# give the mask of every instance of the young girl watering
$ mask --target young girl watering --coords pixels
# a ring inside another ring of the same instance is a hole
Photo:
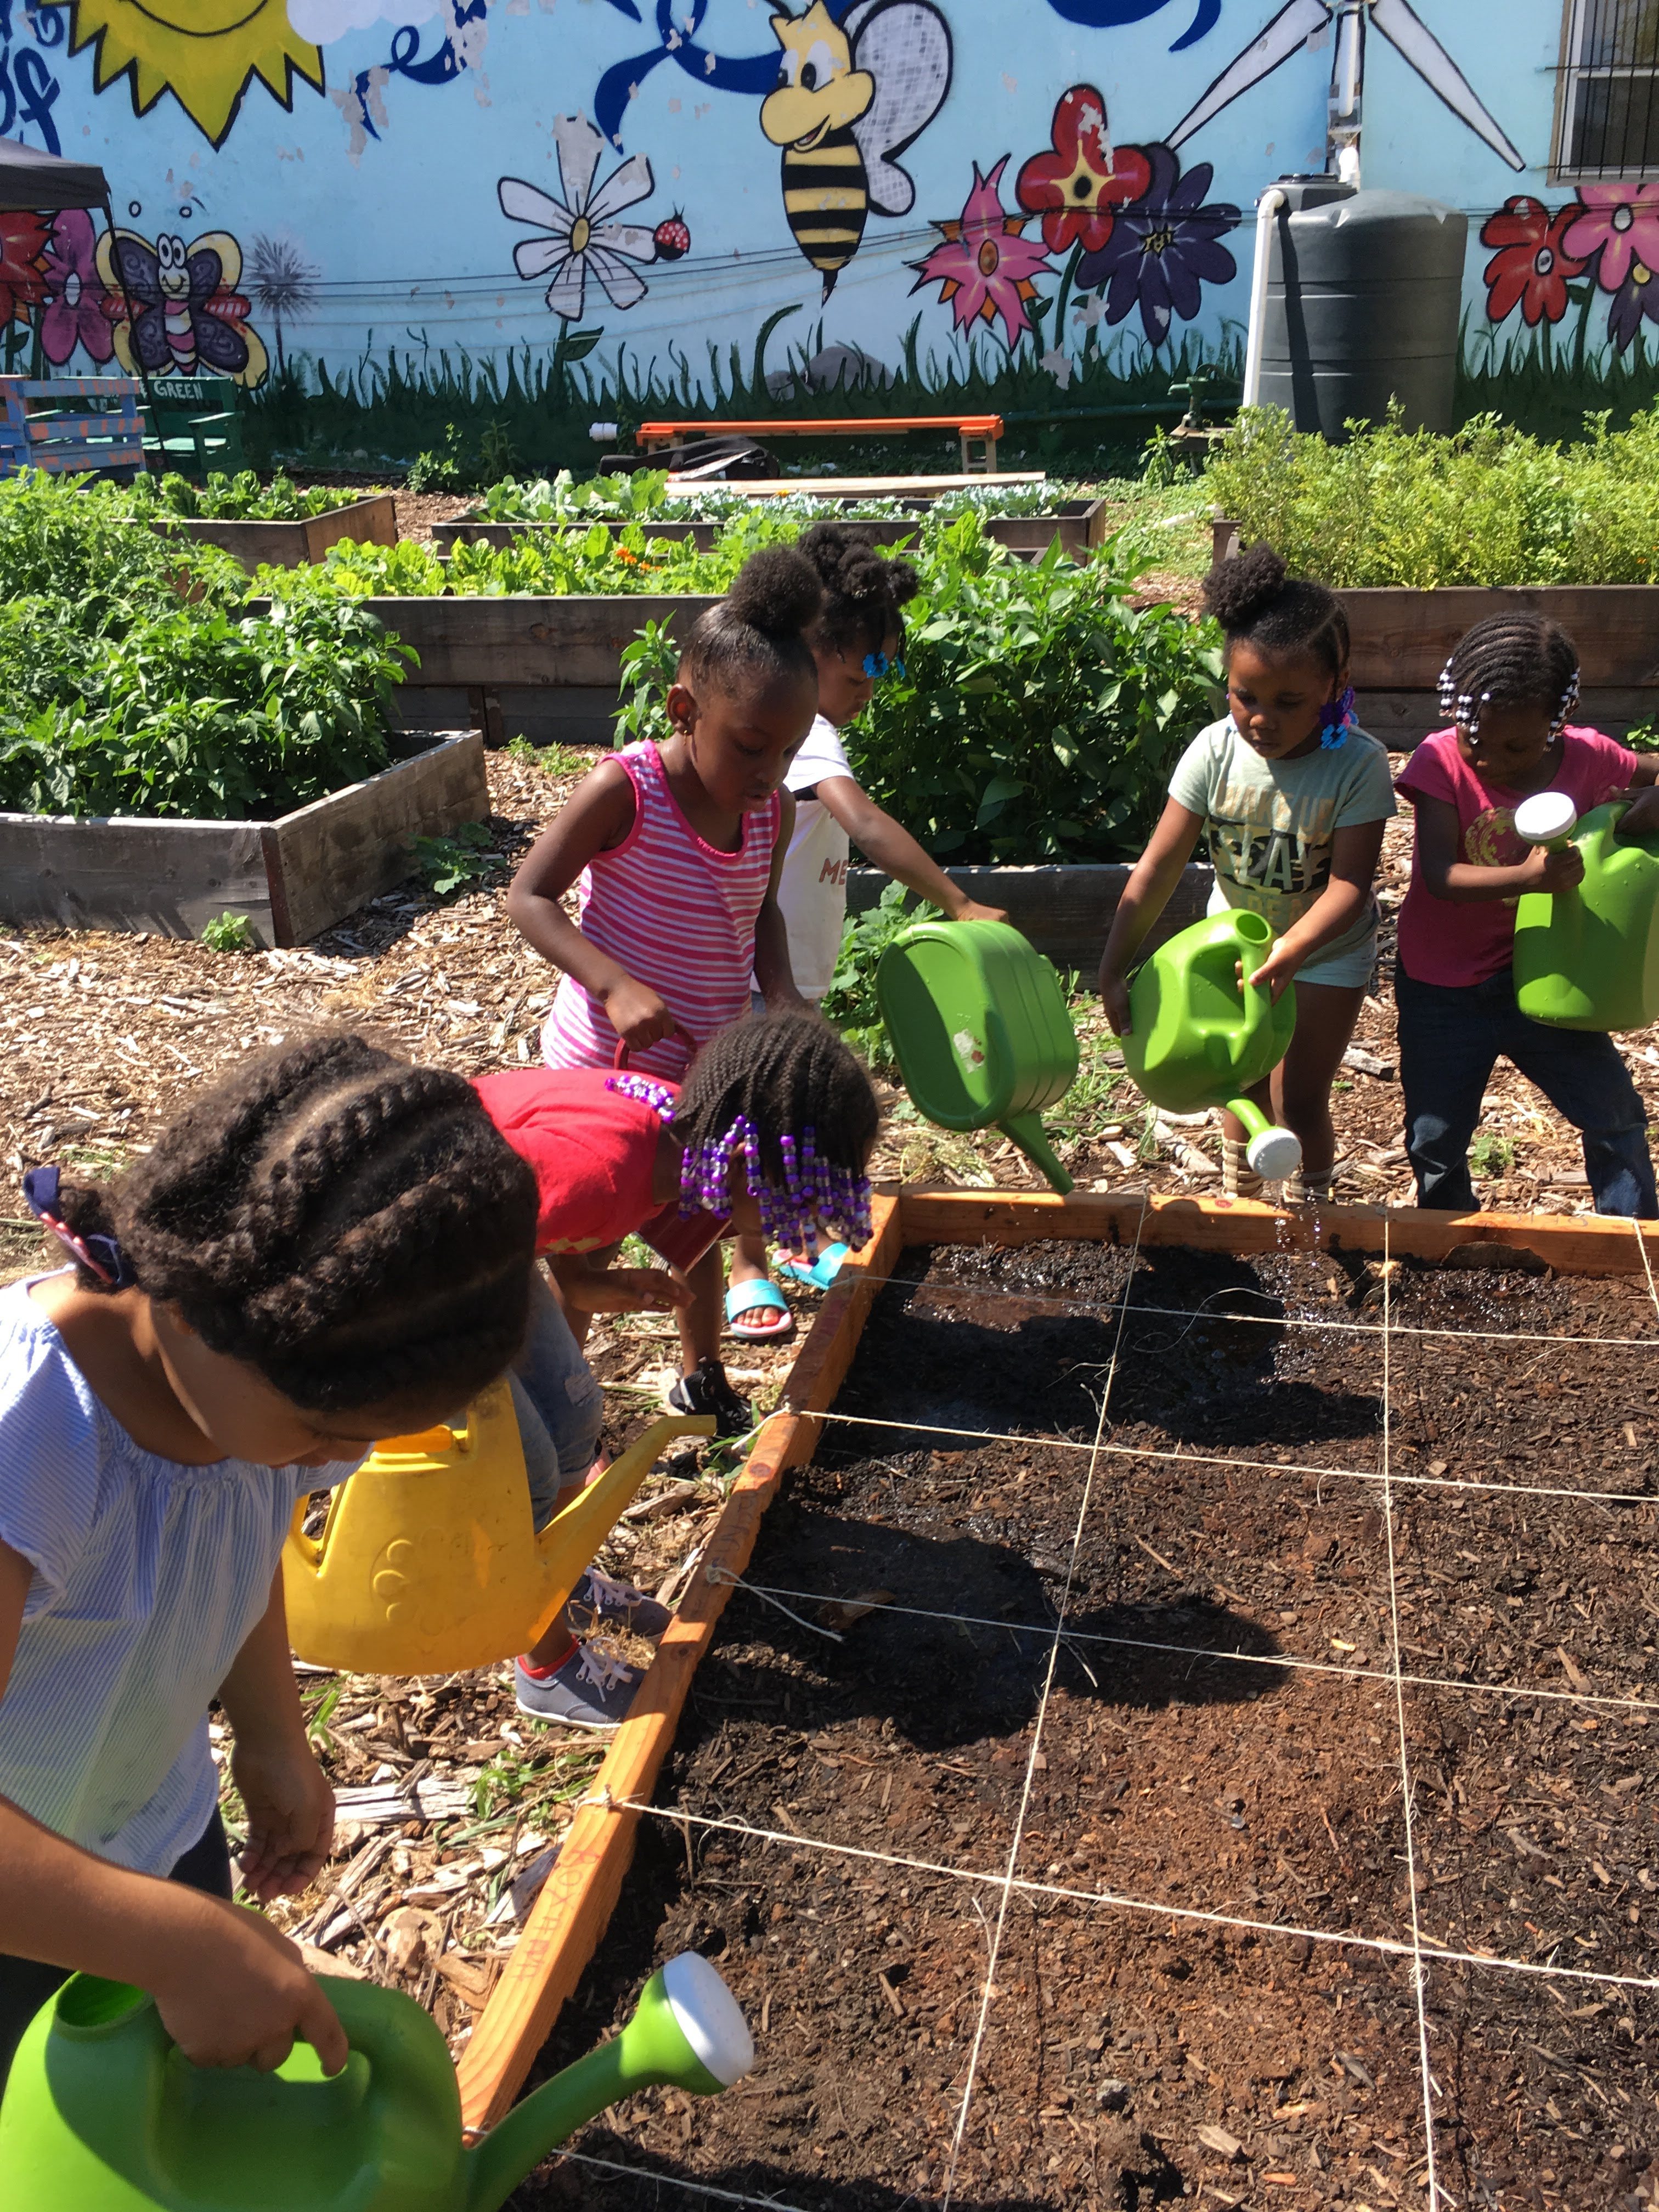
[[[340,2024],[292,1945],[260,1917],[235,1908],[206,1718],[216,1697],[235,1739],[231,1769],[248,1816],[242,1878],[258,1899],[303,1890],[329,1854],[333,1799],[309,1747],[289,1653],[278,1560],[297,1498],[347,1478],[374,1438],[429,1427],[502,1371],[525,1335],[536,1218],[535,1183],[461,1077],[407,1066],[350,1036],[265,1055],[192,1106],[111,1189],[71,1184],[46,1168],[29,1177],[30,1203],[70,1250],[73,1268],[0,1291],[0,2075],[32,2014],[72,1968],[149,1990],[174,2040],[199,2064],[276,2066],[301,2037],[333,2072],[347,2057]]]
[[[745,562],[725,600],[697,618],[666,699],[670,738],[632,745],[599,764],[521,864],[509,895],[508,911],[532,945],[565,973],[544,1032],[544,1056],[550,1067],[611,1068],[620,1043],[628,1046],[636,1072],[672,1079],[683,1074],[694,1050],[750,1011],[751,972],[771,1008],[800,1010],[775,889],[793,822],[793,804],[780,787],[817,711],[817,670],[804,634],[823,598],[817,574],[793,548],[770,548]],[[697,1351],[719,1312],[722,1266],[715,1247],[689,1273],[692,1298],[682,1315],[683,1376],[669,1395],[675,1410],[712,1413],[729,1430],[747,1428],[748,1408]],[[733,1320],[744,1314],[754,1268],[738,1261],[727,1307]],[[573,924],[559,902],[580,882],[580,920]]]
[[[1626,1066],[1607,1035],[1549,1027],[1522,1016],[1516,1001],[1511,965],[1516,899],[1523,891],[1564,891],[1583,878],[1583,861],[1577,848],[1528,848],[1513,829],[1516,805],[1545,788],[1565,793],[1580,815],[1625,790],[1642,787],[1619,825],[1618,835],[1651,836],[1659,826],[1658,764],[1570,720],[1578,696],[1578,654],[1558,623],[1520,611],[1478,623],[1458,644],[1442,674],[1441,704],[1453,722],[1418,745],[1397,781],[1416,814],[1412,879],[1400,915],[1395,988],[1407,1150],[1424,1207],[1473,1212],[1476,1204],[1466,1157],[1495,1060],[1506,1056],[1582,1133],[1584,1165],[1597,1211],[1650,1219],[1659,1213],[1643,1106]]]
[[[902,608],[918,590],[915,572],[908,562],[882,556],[868,529],[826,522],[814,525],[799,540],[799,551],[812,564],[823,590],[823,605],[806,633],[817,671],[818,710],[805,742],[787,770],[786,785],[794,801],[796,817],[777,885],[793,981],[803,997],[814,1006],[828,994],[839,958],[847,907],[846,878],[853,843],[869,862],[958,921],[1007,919],[1005,912],[970,900],[907,830],[862,790],[848,759],[842,733],[869,707],[878,684],[904,676]],[[733,1325],[736,1334],[782,1336],[791,1326],[782,1298],[764,1279],[768,1255],[763,1240],[739,1237],[737,1254],[751,1295],[769,1303],[750,1310]],[[846,1249],[834,1245],[824,1255],[786,1256],[784,1273],[825,1288]]]
[[[728,1225],[811,1254],[823,1232],[861,1244],[869,1234],[868,1165],[879,1112],[867,1076],[829,1024],[808,1015],[758,1017],[721,1030],[696,1057],[682,1086],[645,1074],[579,1068],[507,1070],[479,1079],[476,1088],[496,1127],[534,1170],[539,1195],[538,1248],[549,1256],[560,1306],[543,1295],[515,1389],[537,1526],[579,1490],[592,1462],[602,1420],[601,1396],[580,1350],[593,1312],[685,1304],[684,1275],[657,1268],[609,1269],[594,1262],[635,1232],[684,1267],[712,1246]],[[564,1615],[515,1667],[519,1709],[537,1717],[596,1729],[615,1727],[625,1715],[642,1675],[577,1636],[592,1620],[653,1638],[668,1626],[668,1610],[644,1594],[590,1570]],[[718,1307],[682,1312],[695,1355],[718,1368]]]
[[[1328,1094],[1370,984],[1376,956],[1376,912],[1372,887],[1385,822],[1395,811],[1386,750],[1353,722],[1347,620],[1337,595],[1312,580],[1291,577],[1280,556],[1261,544],[1213,569],[1206,584],[1206,606],[1224,629],[1229,714],[1199,734],[1177,763],[1161,821],[1125,887],[1103,956],[1099,983],[1109,1023],[1120,1036],[1129,1030],[1128,975],[1202,833],[1216,873],[1210,912],[1243,907],[1263,915],[1278,939],[1254,977],[1277,998],[1295,980],[1297,1017],[1292,1043],[1269,1085],[1272,1114],[1301,1139],[1304,1166],[1286,1194],[1295,1200],[1329,1197],[1335,1150]],[[1224,1188],[1230,1194],[1255,1195],[1261,1184],[1245,1163],[1243,1130],[1224,1116]]]

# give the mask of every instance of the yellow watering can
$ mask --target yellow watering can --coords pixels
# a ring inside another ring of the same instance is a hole
[[[378,1443],[358,1471],[334,1492],[320,1538],[305,1536],[301,1500],[283,1551],[284,1586],[290,1641],[299,1657],[318,1665],[362,1673],[439,1674],[490,1665],[531,1648],[547,1629],[663,1449],[676,1437],[714,1433],[709,1416],[660,1418],[538,1533],[534,1531],[524,1455],[509,1386],[504,1377],[475,1400],[460,1431],[445,1426]]]

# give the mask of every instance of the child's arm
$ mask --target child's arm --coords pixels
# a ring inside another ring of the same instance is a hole
[[[781,816],[767,891],[756,921],[753,973],[770,1012],[811,1011],[795,987],[789,956],[787,926],[778,900],[778,888],[795,821],[795,801],[791,793],[781,792]]]
[[[618,1036],[638,1052],[673,1035],[673,1015],[656,993],[633,979],[620,964],[590,943],[559,903],[597,854],[621,844],[634,824],[637,800],[626,769],[615,761],[602,763],[579,786],[551,825],[538,839],[515,875],[507,896],[507,914],[541,957],[570,975],[602,1004]]]
[[[1659,834],[1659,792],[1653,787],[1659,783],[1659,755],[1649,754],[1639,757],[1635,772],[1632,775],[1626,791],[1636,794],[1614,830],[1618,839],[1641,839]]]
[[[154,1994],[164,2026],[189,2058],[203,2066],[253,2064],[268,2072],[283,2061],[297,2038],[313,2044],[326,2072],[338,2072],[349,2055],[343,2031],[322,1989],[303,1967],[297,1948],[262,1917],[179,1884],[131,1872],[85,1851],[0,1797],[0,1950],[133,1984]],[[33,1571],[22,1554],[0,1543],[0,1698],[9,1678]]]
[[[1526,891],[1560,891],[1583,880],[1583,856],[1571,844],[1553,851],[1537,847],[1522,864],[1495,866],[1475,865],[1457,860],[1462,830],[1455,808],[1449,802],[1408,792],[1415,811],[1415,847],[1418,873],[1430,896],[1457,904],[1511,899]]]
[[[1300,967],[1322,946],[1336,939],[1358,922],[1370,904],[1385,826],[1383,819],[1337,828],[1333,836],[1328,884],[1303,915],[1277,940],[1251,980],[1267,986],[1275,1004]]]
[[[303,1891],[325,1863],[334,1828],[334,1796],[310,1746],[295,1681],[287,1632],[282,1569],[277,1567],[265,1613],[243,1644],[221,1687],[220,1700],[234,1732],[231,1771],[248,1814],[248,1843],[242,1866],[245,1887],[261,1901]]]
[[[814,787],[817,797],[863,854],[879,869],[921,896],[933,902],[951,920],[1006,921],[1006,911],[976,903],[955,884],[908,831],[872,801],[854,779],[845,775],[822,778]]]
[[[682,1274],[665,1267],[603,1268],[593,1265],[593,1255],[562,1254],[549,1256],[560,1301],[565,1311],[586,1315],[646,1311],[672,1311],[687,1304],[691,1293]]]
[[[1118,904],[1100,963],[1099,987],[1109,1024],[1119,1036],[1129,1033],[1130,1017],[1127,977],[1143,941],[1158,921],[1195,846],[1205,817],[1172,799],[1168,801],[1146,848],[1132,870]]]

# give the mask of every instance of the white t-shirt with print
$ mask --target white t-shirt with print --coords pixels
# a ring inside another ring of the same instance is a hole
[[[816,1006],[829,990],[838,959],[846,913],[846,880],[850,853],[849,835],[820,799],[799,795],[811,791],[823,779],[854,775],[836,728],[820,714],[786,775],[787,788],[798,796],[794,827],[780,878],[777,900],[787,926],[789,953],[794,982],[802,997]]]

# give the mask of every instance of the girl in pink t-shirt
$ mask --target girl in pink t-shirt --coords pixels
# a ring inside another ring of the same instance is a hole
[[[1511,966],[1516,901],[1523,891],[1564,891],[1583,878],[1583,858],[1572,846],[1553,852],[1528,846],[1513,828],[1516,805],[1545,788],[1564,792],[1581,815],[1620,793],[1644,788],[1621,823],[1621,834],[1652,835],[1659,824],[1658,763],[1568,720],[1578,696],[1578,656],[1570,637],[1550,619],[1520,610],[1476,624],[1455,647],[1441,679],[1442,702],[1455,724],[1425,738],[1396,781],[1416,812],[1412,880],[1399,917],[1396,997],[1407,1141],[1423,1206],[1461,1212],[1476,1210],[1467,1156],[1493,1065],[1506,1056],[1582,1133],[1586,1170],[1598,1212],[1653,1218],[1659,1213],[1642,1105],[1623,1061],[1606,1034],[1550,1028],[1523,1017],[1516,1005]]]

